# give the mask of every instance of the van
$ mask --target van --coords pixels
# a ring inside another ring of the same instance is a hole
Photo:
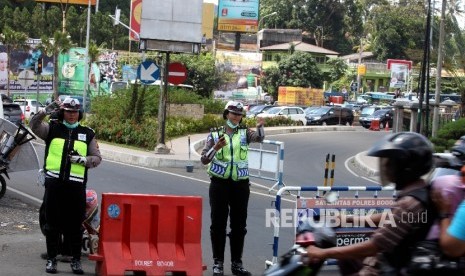
[[[307,122],[306,125],[352,125],[354,120],[354,115],[351,109],[338,106],[323,106],[319,108],[309,111],[306,115]]]

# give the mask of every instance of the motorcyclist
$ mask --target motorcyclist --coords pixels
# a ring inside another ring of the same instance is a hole
[[[433,221],[434,212],[424,204],[428,196],[427,184],[421,177],[431,169],[433,163],[432,158],[433,149],[431,143],[422,135],[411,132],[401,132],[386,136],[372,147],[367,154],[371,156],[379,157],[381,185],[385,186],[394,183],[399,193],[394,205],[390,212],[390,217],[382,214],[374,214],[368,217],[349,216],[340,220],[355,223],[360,223],[360,221],[372,221],[379,227],[367,241],[346,246],[324,249],[313,246],[307,248],[310,261],[318,261],[329,258],[338,259],[342,275],[348,275],[358,273],[362,275],[378,275],[386,272],[392,275],[400,275],[408,266],[410,249],[418,241],[424,239]],[[426,212],[427,216],[426,221],[402,219],[407,215],[418,217]]]
[[[39,111],[31,120],[30,127],[37,136],[44,140],[46,145],[44,161],[45,181],[45,192],[43,201],[46,219],[45,231],[47,251],[46,273],[57,273],[57,262],[56,257],[58,253],[59,239],[61,234],[70,241],[72,259],[71,268],[74,274],[84,274],[80,260],[81,255],[82,223],[85,217],[87,170],[98,166],[102,160],[94,131],[87,127],[82,126],[79,122],[82,118],[83,114],[78,100],[70,97],[61,102],[55,101],[48,105],[43,111]],[[48,122],[42,121],[46,116],[56,113],[57,120],[52,120]]]

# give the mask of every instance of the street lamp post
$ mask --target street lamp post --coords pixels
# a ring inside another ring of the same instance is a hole
[[[262,22],[265,18],[270,16],[278,14],[276,13],[278,12],[275,12],[271,13],[262,17],[259,21],[258,26],[259,31],[260,29],[260,27]]]
[[[269,14],[262,17],[259,21],[258,26],[258,30],[260,30],[260,27],[262,22],[265,18],[270,16],[278,14],[276,13],[278,12],[273,12]],[[257,52],[259,52],[260,47],[260,43],[258,35],[258,31],[257,34]]]

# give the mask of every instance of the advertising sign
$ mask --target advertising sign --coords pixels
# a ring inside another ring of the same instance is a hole
[[[297,215],[300,220],[309,218],[312,219],[315,215],[320,217],[333,213],[348,215],[357,215],[364,216],[364,215],[380,213],[386,210],[390,210],[394,204],[394,199],[391,197],[381,198],[383,197],[374,198],[370,198],[341,198],[332,203],[328,203],[324,198],[319,198],[303,199],[297,200]],[[346,223],[342,220],[336,229],[335,227],[337,239],[337,246],[343,246],[361,242],[367,240],[376,227],[366,227],[366,225],[359,225],[355,223],[351,223],[343,224]],[[327,221],[331,221],[330,217]]]
[[[389,59],[387,61],[387,68],[391,70],[391,73],[390,88],[403,88],[406,86],[411,68],[412,66],[412,61],[405,60]]]
[[[391,72],[390,87],[393,88],[403,88],[405,87],[408,76],[408,66],[404,64],[394,63],[396,64],[391,64]]]
[[[218,31],[239,32],[250,32],[254,33],[258,31],[259,0],[238,1],[230,0],[219,0],[218,5]]]
[[[141,10],[142,8],[142,0],[131,0],[130,23],[130,28],[135,31],[135,32],[140,33]],[[133,32],[129,30],[129,39],[133,41],[139,41],[139,37]]]
[[[7,85],[8,81],[8,74],[10,75],[9,88],[10,92],[25,92],[25,87],[20,84],[18,77],[21,72],[25,70],[34,70],[35,64],[41,55],[43,59],[43,69],[40,83],[39,90],[44,91],[53,91],[53,61],[52,57],[42,55],[41,51],[32,48],[28,51],[13,50],[8,56],[7,50],[5,45],[0,45],[0,89],[4,94],[8,89]],[[35,93],[37,89],[37,81],[34,81],[28,88],[31,93]],[[10,64],[10,68],[8,68],[8,59]]]
[[[250,74],[259,77],[261,73],[261,54],[257,53],[243,52],[220,50],[217,50],[216,59],[216,66],[218,70],[228,73],[232,73],[230,79],[222,85],[219,90],[226,92],[226,94],[231,94],[233,99],[242,100],[256,100],[259,95],[261,88],[258,80],[254,81],[254,86],[250,86],[247,78]],[[220,95],[225,93],[216,93]]]
[[[59,94],[74,95],[82,95],[84,88],[85,62],[85,48],[72,48],[66,53],[60,54],[58,60],[58,88]],[[98,92],[98,85],[100,78],[100,69],[94,62],[90,68],[89,81],[90,92],[94,93]]]

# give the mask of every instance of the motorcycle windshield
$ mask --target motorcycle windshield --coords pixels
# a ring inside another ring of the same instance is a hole
[[[7,170],[9,172],[25,171],[32,170],[36,170],[40,169],[40,163],[35,149],[30,141],[20,145],[14,147],[8,157]],[[7,120],[0,118],[0,134],[6,141],[8,137],[14,137],[17,133],[18,127],[14,124]],[[7,149],[5,147],[1,149],[3,153],[3,151]]]

